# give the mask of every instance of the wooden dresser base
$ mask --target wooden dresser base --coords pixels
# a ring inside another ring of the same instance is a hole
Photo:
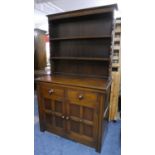
[[[84,79],[78,79],[78,83],[73,83],[69,85],[65,83],[64,76],[62,81],[60,77],[56,77],[52,78],[46,77],[42,77],[38,79],[37,83],[38,101],[40,125],[40,131],[48,131],[69,139],[73,140],[97,149],[95,150],[99,152],[101,151],[102,137],[104,133],[102,130],[104,131],[105,127],[104,118],[108,117],[107,114],[105,115],[106,108],[108,105],[109,96],[109,92],[110,88],[102,90],[98,88],[94,89],[95,85],[89,86],[87,85],[94,80],[92,79],[87,79],[87,83],[81,84],[80,80],[84,82]],[[105,86],[109,84],[104,80],[99,80],[100,84],[104,85]],[[68,76],[68,81],[71,81]],[[97,78],[96,81],[97,84]],[[54,82],[57,81],[57,83]],[[59,83],[58,81],[59,78]]]

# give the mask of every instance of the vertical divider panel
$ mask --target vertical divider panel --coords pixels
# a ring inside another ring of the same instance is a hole
[[[68,116],[68,107],[67,94],[68,89],[66,88],[64,88],[64,115],[66,119],[66,116]],[[68,127],[68,123],[65,119],[65,129],[66,133],[69,131]]]
[[[52,110],[54,113],[55,109],[55,104],[53,100],[52,102]],[[55,116],[53,115],[52,119],[53,117],[53,126],[56,126],[55,120]]]
[[[83,117],[83,106],[80,106],[80,118],[82,121]],[[80,122],[80,133],[83,134],[83,124],[84,123]]]

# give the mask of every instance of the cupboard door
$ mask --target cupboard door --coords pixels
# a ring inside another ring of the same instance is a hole
[[[92,146],[96,146],[97,134],[98,119],[97,115],[97,111],[98,103],[96,102],[89,104],[90,103],[84,104],[79,102],[69,100],[66,102],[67,110],[67,118],[66,116],[67,124],[67,133],[68,137],[74,140],[82,142],[85,144]]]
[[[65,108],[64,103],[61,99],[57,98],[54,99],[43,97],[44,113],[44,118],[46,129],[56,133],[57,134],[64,135],[65,131],[65,115],[64,117],[65,112]]]

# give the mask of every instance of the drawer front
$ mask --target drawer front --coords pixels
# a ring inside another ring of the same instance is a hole
[[[97,93],[95,93],[87,91],[79,90],[75,89],[77,90],[69,89],[67,92],[67,96],[68,100],[77,101],[82,103],[83,101],[83,103],[90,102],[88,103],[92,102],[90,103],[94,102],[93,103],[97,101]]]
[[[62,97],[63,99],[64,95],[64,89],[60,87],[54,86],[56,85],[48,84],[42,84],[41,87],[41,92],[43,96],[49,98]]]

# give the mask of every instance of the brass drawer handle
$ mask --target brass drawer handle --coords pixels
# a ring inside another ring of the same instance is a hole
[[[83,99],[84,96],[81,94],[78,96],[79,100]]]
[[[54,89],[50,89],[48,92],[50,96],[53,92],[54,94]]]
[[[71,119],[67,116],[66,119],[67,120]]]
[[[60,117],[63,119],[66,117],[63,115]]]

